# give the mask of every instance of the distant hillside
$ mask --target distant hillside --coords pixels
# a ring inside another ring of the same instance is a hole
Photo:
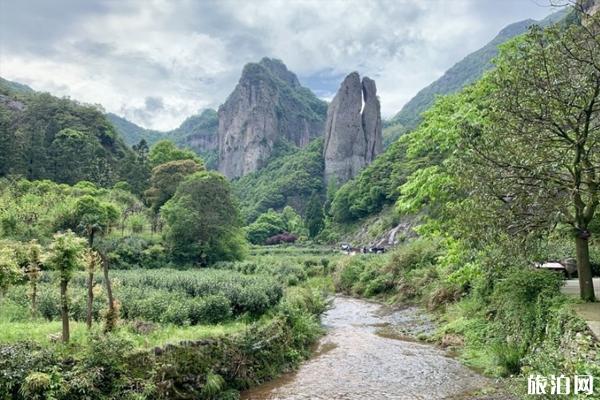
[[[30,87],[26,85],[19,83],[11,81],[5,79],[0,77],[0,87],[2,87],[13,92],[20,93],[31,93],[35,91]]]
[[[143,128],[132,122],[124,118],[112,113],[107,113],[106,115],[109,120],[117,130],[125,142],[130,146],[136,145],[143,139],[145,139],[149,146],[166,137],[166,133]]]
[[[12,175],[31,179],[49,179],[57,182],[72,184],[85,180],[104,186],[110,186],[119,181],[129,181],[133,186],[141,182],[136,165],[136,157],[132,150],[125,145],[112,125],[101,111],[94,106],[86,105],[67,99],[55,97],[47,93],[34,92],[30,87],[1,79],[0,84],[0,176]]]
[[[138,144],[143,138],[150,146],[161,140],[170,140],[180,146],[190,148],[202,157],[209,169],[217,169],[218,153],[217,149],[218,143],[217,131],[218,127],[218,116],[216,111],[212,109],[205,109],[199,114],[188,117],[179,127],[169,131],[158,131],[144,128],[124,118],[112,113],[108,113],[107,117],[128,145],[132,146]]]
[[[236,194],[239,199],[243,217],[247,223],[253,222],[258,216],[271,208],[279,210],[288,205],[292,206],[297,212],[303,214],[309,198],[313,192],[321,194],[324,192],[323,174],[324,170],[323,147],[323,138],[316,138],[303,149],[299,149],[291,144],[279,143],[265,166],[259,170],[232,181],[232,185]]]
[[[398,138],[402,133],[414,129],[420,122],[422,113],[434,104],[436,96],[454,93],[471,83],[479,79],[483,73],[493,67],[492,61],[498,54],[498,46],[516,36],[525,33],[531,25],[536,24],[543,26],[548,26],[561,20],[569,13],[569,9],[565,9],[552,14],[539,22],[531,19],[514,23],[501,30],[495,38],[480,49],[470,54],[450,68],[438,79],[417,93],[392,119],[384,131],[384,144],[388,145]]]
[[[188,147],[192,149],[204,159],[207,168],[216,170],[218,167],[218,127],[219,123],[217,111],[211,109],[206,109],[199,114],[189,117],[177,128],[167,133],[168,137],[172,135],[176,144],[183,147]]]

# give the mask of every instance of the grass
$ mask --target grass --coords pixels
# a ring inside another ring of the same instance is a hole
[[[123,336],[130,340],[139,348],[149,348],[163,345],[167,343],[174,343],[186,340],[196,340],[211,337],[228,335],[240,332],[248,326],[243,322],[235,321],[222,324],[208,325],[182,326],[156,324],[151,332],[145,334],[137,333],[130,325],[126,324],[119,327],[116,334]],[[48,345],[52,343],[50,335],[60,335],[62,327],[61,321],[57,320],[50,321],[39,318],[22,321],[11,322],[0,312],[0,344],[8,344],[26,340],[33,341],[43,345]],[[86,325],[82,322],[70,321],[71,343],[77,345],[83,345],[89,335]],[[101,329],[100,324],[94,324],[92,331]]]

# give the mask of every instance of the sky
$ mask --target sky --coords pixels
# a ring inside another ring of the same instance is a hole
[[[40,0],[0,0],[0,76],[58,96],[66,96],[82,102],[102,105],[106,111],[116,113],[146,128],[165,130],[174,129],[187,117],[207,107],[217,108],[233,90],[246,63],[259,61],[264,56],[281,59],[299,78],[301,82],[325,100],[331,99],[345,76],[353,70],[376,80],[384,118],[391,117],[422,88],[441,76],[445,70],[489,41],[506,25],[529,18],[540,19],[556,10],[549,6],[549,0],[305,0]]]

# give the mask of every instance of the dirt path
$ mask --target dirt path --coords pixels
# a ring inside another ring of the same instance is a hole
[[[376,330],[383,326],[410,324],[414,319],[414,310],[387,312],[381,305],[345,297],[335,297],[332,308],[323,316],[323,322],[329,331],[321,341],[315,356],[301,366],[298,371],[243,393],[241,398],[246,400],[271,399],[362,399],[458,399],[468,393],[491,384],[489,380],[473,372],[445,354],[443,350],[411,341],[399,340],[379,335]],[[418,325],[424,325],[427,330],[427,320]]]

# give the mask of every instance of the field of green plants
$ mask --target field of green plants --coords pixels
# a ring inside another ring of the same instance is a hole
[[[93,324],[91,329],[86,328],[87,277],[84,271],[75,272],[70,282],[69,293],[70,317],[72,321],[72,340],[67,344],[60,343],[60,294],[58,290],[58,275],[53,271],[43,271],[37,282],[35,313],[32,309],[31,285],[26,281],[13,285],[5,291],[0,310],[0,399],[51,398],[63,399],[110,398],[117,393],[125,398],[218,398],[236,398],[238,391],[273,377],[295,365],[308,355],[308,348],[321,333],[318,316],[326,309],[325,297],[331,286],[327,273],[333,259],[325,255],[305,255],[304,251],[287,250],[287,256],[254,255],[243,262],[224,262],[207,269],[132,269],[111,271],[110,277],[119,312],[119,320],[113,332],[102,334],[107,310],[107,299],[102,275],[94,277]],[[187,381],[193,373],[193,382]]]

